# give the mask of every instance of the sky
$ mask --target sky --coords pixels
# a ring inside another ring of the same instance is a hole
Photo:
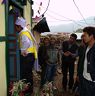
[[[95,0],[34,0],[34,6],[33,4],[34,14],[34,18],[37,14],[37,16],[41,16],[45,11],[45,15],[43,16],[45,16],[47,21],[49,25],[62,24],[60,23],[64,24],[62,23],[66,24],[72,22],[72,20],[76,20],[75,21],[84,19],[91,16],[95,16]],[[42,1],[42,6],[40,8],[40,13],[39,15],[37,11],[39,10],[40,1],[41,3]],[[47,8],[47,12],[46,9],[48,5],[48,10]],[[48,4],[48,3],[49,1],[49,7]]]

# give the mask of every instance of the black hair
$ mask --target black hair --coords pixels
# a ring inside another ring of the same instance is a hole
[[[75,38],[75,41],[77,39],[77,35],[73,33],[69,36],[71,36]]]
[[[89,26],[87,28],[86,26],[83,30],[83,32],[86,32],[90,37],[92,34],[95,40],[95,27]]]

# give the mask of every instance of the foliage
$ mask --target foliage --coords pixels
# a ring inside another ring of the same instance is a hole
[[[82,29],[78,29],[74,32],[78,33],[82,33]]]
[[[54,87],[53,82],[47,82],[44,86],[44,88],[43,88],[40,96],[56,96],[54,94],[56,93],[54,92],[58,90]]]
[[[27,80],[24,79],[22,80],[20,80],[15,82],[11,82],[10,85],[9,91],[11,95],[12,96],[25,96],[23,92],[28,89],[29,83],[24,82]]]

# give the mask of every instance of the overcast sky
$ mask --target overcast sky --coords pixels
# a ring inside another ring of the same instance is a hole
[[[93,16],[95,16],[95,0],[50,0],[49,6],[47,12],[46,10],[45,16],[47,20],[50,25],[62,23],[68,23],[71,21],[69,20],[74,20],[78,21],[76,20],[81,20],[88,17]],[[39,16],[43,13],[44,13],[48,5],[49,0],[34,0],[34,6],[33,4],[34,14],[34,18],[36,14],[38,16]],[[42,2],[41,11],[40,9],[40,14],[37,13],[37,11],[39,8],[40,2]]]

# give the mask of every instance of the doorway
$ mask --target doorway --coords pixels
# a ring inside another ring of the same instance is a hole
[[[19,8],[14,6],[15,5],[10,5],[9,8],[8,23],[8,63],[9,63],[8,67],[9,73],[8,72],[9,76],[8,74],[9,78],[9,83],[11,81],[15,81],[20,79],[20,58],[19,54],[18,41],[17,36],[18,38],[17,34],[18,35],[15,29],[15,21],[18,16],[22,16],[23,14],[22,15],[23,11],[23,10]]]

